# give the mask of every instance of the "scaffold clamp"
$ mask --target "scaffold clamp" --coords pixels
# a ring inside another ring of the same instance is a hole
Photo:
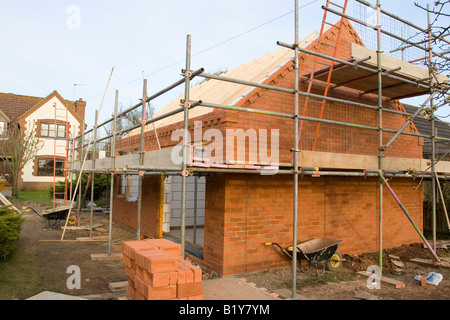
[[[184,102],[183,105],[184,108],[188,108],[188,110],[191,106],[191,103],[189,102]]]

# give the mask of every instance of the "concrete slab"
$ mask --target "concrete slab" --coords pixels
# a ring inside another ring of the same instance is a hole
[[[27,300],[88,300],[88,299],[80,297],[63,294],[49,291],[44,291],[36,295],[26,299]]]
[[[227,276],[225,277],[207,280],[203,280],[203,294],[204,300],[280,300],[280,299],[270,294],[262,288],[257,288],[253,285],[233,276]]]

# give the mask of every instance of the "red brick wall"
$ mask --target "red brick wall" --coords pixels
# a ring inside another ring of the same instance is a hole
[[[160,194],[160,176],[144,176],[143,182],[142,193],[141,220],[141,235],[145,235],[154,238],[158,237],[159,216]],[[119,185],[119,177],[116,175],[114,186],[113,220],[128,228],[135,231],[137,226],[137,202],[130,202],[125,198],[118,195]]]
[[[212,270],[226,275],[288,265],[289,260],[277,247],[265,247],[264,242],[278,242],[283,248],[292,245],[293,219],[293,178],[289,176],[268,176],[252,175],[252,180],[245,175],[227,175],[215,174],[207,178],[207,185],[204,259],[201,263]],[[374,178],[302,177],[299,183],[298,240],[321,237],[343,240],[339,252],[349,254],[359,254],[365,252],[376,252],[378,248],[378,180]],[[387,248],[422,241],[387,189],[383,189],[384,210],[383,219],[383,247]],[[389,181],[392,187],[418,226],[422,229],[422,190],[412,190],[417,183],[399,178]]]
[[[251,113],[216,109],[212,113],[189,120],[189,128],[192,140],[194,136],[193,132],[194,120],[202,120],[203,132],[210,128],[220,129],[225,139],[227,129],[241,129],[245,131],[252,128],[257,132],[261,129],[268,129],[268,145],[270,149],[270,130],[278,129],[280,136],[280,163],[291,163],[292,154],[290,150],[293,146],[294,140],[293,119],[288,119]],[[363,129],[321,123],[315,151],[371,155],[378,155],[378,131]],[[254,89],[243,99],[238,102],[237,106],[278,112],[290,114],[294,113],[294,95],[263,89]],[[378,111],[345,104],[326,102],[322,118],[326,119],[378,127]],[[411,136],[401,135],[384,154],[387,156],[413,158],[422,158],[422,151],[423,139]],[[344,19],[344,26],[338,48],[337,57],[341,59],[349,59],[351,55],[351,42],[362,44],[349,22]],[[267,84],[290,89],[294,88],[294,70],[291,62],[289,62],[263,82]],[[360,97],[358,91],[343,87],[334,90],[330,90],[328,96],[378,106],[378,101],[377,95],[369,94]],[[314,140],[318,122],[303,121],[301,133],[300,146],[302,150],[312,150],[312,144]],[[162,128],[158,128],[158,135],[162,147],[174,146],[180,141],[170,141],[173,131],[183,127],[183,123],[179,122]],[[311,98],[305,108],[305,97],[300,97],[299,106],[299,114],[310,117],[318,117],[322,102]],[[383,127],[388,129],[399,130],[408,117],[384,112],[383,117]],[[135,136],[119,140],[116,147],[117,152],[135,149],[139,149],[139,133]],[[311,72],[314,57],[310,55],[300,54],[300,74],[302,79],[308,79],[307,74]],[[154,131],[149,129],[145,134],[145,150],[156,150],[158,146],[154,135]],[[383,98],[383,107],[399,111],[405,111],[399,101],[389,101]],[[313,87],[312,93],[324,95],[324,85],[315,83]],[[335,28],[331,28],[325,35],[331,44],[336,38]],[[333,48],[328,46],[322,46],[320,51],[329,55],[333,54]],[[308,87],[308,82],[300,81],[301,91],[306,92]],[[385,132],[382,139],[386,143],[394,134]],[[405,131],[410,132],[418,132],[412,123]],[[308,50],[316,50],[317,40],[308,46]],[[245,160],[249,159],[248,151],[250,146],[247,141]],[[226,152],[226,145],[224,140],[224,158],[228,159]],[[234,161],[236,160],[237,146],[235,141]],[[316,69],[324,68],[322,64],[317,64]]]
[[[320,123],[315,151],[371,155],[378,155],[378,131]],[[280,133],[280,163],[290,163],[292,156],[290,150],[293,146],[294,136],[293,121],[290,119],[267,116],[244,112],[228,112],[230,122],[227,127],[235,129],[278,129]],[[262,89],[255,89],[237,104],[238,106],[294,114],[294,95]],[[378,111],[334,102],[326,102],[323,110],[322,119],[332,120],[369,126],[378,127]],[[388,156],[412,158],[421,158],[423,141],[416,137],[401,135],[384,154]],[[329,91],[328,96],[376,106],[378,106],[378,95],[368,94],[360,97],[359,91],[343,87]],[[347,20],[345,25],[338,48],[337,57],[341,59],[347,59],[351,57],[350,42],[362,44]],[[294,71],[291,61],[281,71],[274,74],[264,83],[289,89],[294,87]],[[314,140],[318,122],[308,121],[303,121],[302,126],[300,144],[301,150],[312,150],[312,144]],[[322,100],[310,98],[307,106],[305,102],[306,98],[300,95],[299,104],[299,114],[303,116],[319,118]],[[397,130],[408,120],[406,116],[383,112],[383,127],[388,129]],[[311,71],[314,57],[312,55],[300,54],[300,79],[309,79],[308,75]],[[406,112],[398,101],[389,101],[383,98],[383,108]],[[323,95],[325,90],[324,84],[314,83],[312,93]],[[331,28],[326,35],[331,44],[337,36]],[[322,45],[320,52],[332,55],[333,48]],[[301,91],[307,92],[309,82],[300,81]],[[384,143],[388,142],[393,133],[384,133],[383,138]],[[404,132],[418,132],[412,123]],[[307,47],[311,50],[316,50],[317,40]],[[325,67],[317,63],[316,70]],[[330,61],[318,60],[329,64]]]
[[[290,262],[276,248],[263,246],[264,242],[275,241],[285,247],[292,244],[293,176],[227,175],[213,174],[207,178],[206,193],[204,253],[203,266],[224,275],[286,265]],[[342,239],[341,253],[359,253],[376,251],[378,247],[378,180],[374,178],[323,177],[319,178],[303,177],[299,184],[299,240],[320,236]],[[280,129],[280,162],[290,163],[294,140],[292,120],[242,112],[215,110],[215,112],[190,120],[190,128],[192,138],[194,120],[203,120],[203,130],[213,128],[221,130],[224,136],[227,129]],[[315,151],[371,155],[378,155],[378,132],[367,130],[321,124]],[[384,225],[383,242],[385,248],[421,240],[389,193],[384,188]],[[294,95],[259,89],[255,89],[237,104],[238,106],[289,113],[294,113]],[[332,103],[326,103],[323,118],[378,127],[377,111]],[[142,219],[142,232],[152,236],[156,236],[159,189],[159,184],[146,177],[144,187]],[[422,190],[413,191],[414,181],[395,179],[390,183],[418,225],[422,228]],[[383,155],[387,156],[422,158],[422,139],[401,135]],[[115,203],[115,218],[125,225],[134,229],[136,225],[136,205],[116,198]],[[291,61],[285,67],[271,76],[265,83],[287,88],[294,88],[294,74]],[[359,97],[359,93],[349,89],[343,88],[331,91],[330,96],[376,105],[378,98],[374,95]],[[348,24],[342,35],[338,57],[345,59],[350,58],[350,41],[359,42],[358,38]],[[172,131],[183,127],[181,122],[157,130],[162,147],[175,146],[179,141],[171,141]],[[317,122],[304,122],[301,144],[303,150],[311,150]],[[382,126],[392,129],[399,129],[407,117],[384,112]],[[117,152],[139,148],[139,135],[133,137],[120,140],[117,144]],[[153,130],[145,132],[145,150],[158,149]],[[302,75],[311,71],[312,56],[300,55]],[[309,105],[304,115],[318,117],[318,105]],[[384,107],[404,111],[403,107],[397,102],[384,102]],[[323,88],[316,86],[312,92],[322,94]],[[304,98],[300,98],[300,114],[303,114]],[[301,90],[306,91],[308,82],[301,82]],[[386,143],[393,134],[384,134],[383,139]],[[412,124],[406,131],[417,132]],[[330,30],[328,37],[335,37]]]

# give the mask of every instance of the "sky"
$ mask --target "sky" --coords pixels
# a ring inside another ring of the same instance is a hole
[[[142,80],[144,76],[148,79],[148,94],[155,93],[180,79],[180,74],[185,65],[187,33],[192,37],[192,55],[191,70],[203,68],[209,73],[232,69],[279,48],[275,42],[294,42],[294,0],[164,0],[136,0],[82,1],[70,0],[10,1],[0,0],[0,36],[3,45],[0,51],[0,92],[43,97],[56,90],[67,100],[83,99],[87,101],[86,120],[89,128],[93,126],[95,110],[99,110],[99,122],[110,118],[114,109],[115,90],[119,90],[119,106],[124,110],[138,103],[142,95]],[[325,0],[299,0],[300,38],[304,38],[320,28]],[[414,1],[407,0],[395,1],[381,0],[383,9],[426,28],[426,13],[414,6]],[[182,94],[185,89],[181,86],[151,103],[157,111]],[[353,15],[355,1],[349,0],[348,13]],[[424,5],[435,2],[415,0]],[[412,102],[423,102],[427,97]],[[333,22],[337,20],[336,16],[330,18]]]

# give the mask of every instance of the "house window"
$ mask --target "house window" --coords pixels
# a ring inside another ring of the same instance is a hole
[[[54,123],[41,123],[41,130],[40,135],[43,137],[55,137],[55,127],[56,129],[56,137],[59,138],[65,138],[66,136],[66,125],[64,124],[56,124],[56,128]]]
[[[126,175],[120,175],[119,178],[119,194],[127,194],[128,184],[128,176]]]
[[[6,123],[4,121],[0,121],[0,137],[5,137],[6,135]]]
[[[41,176],[53,176],[54,172],[54,160],[52,159],[39,159],[38,162],[38,167],[37,174]],[[64,160],[58,160],[57,158],[56,163],[55,172],[55,176],[63,176],[64,174]]]

